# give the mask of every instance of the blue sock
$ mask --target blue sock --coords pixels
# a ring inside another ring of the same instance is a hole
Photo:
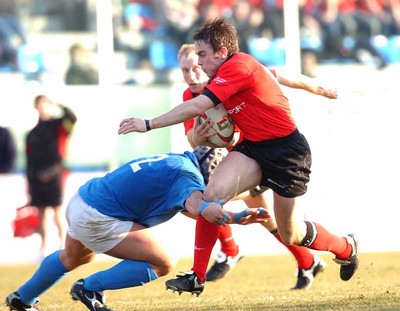
[[[131,260],[125,259],[109,269],[98,272],[84,279],[84,285],[85,289],[93,291],[113,290],[138,286],[143,285],[158,278],[158,276],[147,262]]]
[[[20,296],[22,301],[26,304],[34,304],[38,299],[38,297],[59,281],[64,275],[68,272],[61,262],[59,258],[59,252],[61,251],[56,251],[45,258],[38,269],[30,279],[17,290],[17,292]]]

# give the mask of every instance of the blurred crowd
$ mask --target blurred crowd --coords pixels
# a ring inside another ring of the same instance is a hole
[[[129,0],[123,6],[122,27],[116,31],[116,48],[128,51],[132,57],[131,66],[139,66],[143,63],[150,61],[160,67],[174,64],[175,52],[180,45],[191,40],[193,31],[206,20],[222,16],[229,20],[236,26],[240,39],[241,51],[253,54],[268,65],[280,64],[277,59],[270,58],[261,56],[267,54],[267,49],[274,47],[274,42],[280,42],[284,36],[284,9],[283,0],[175,0],[167,1],[145,0]],[[378,47],[376,40],[380,36],[387,39],[400,35],[400,0],[299,0],[299,22],[303,63],[306,64],[310,59],[319,62],[323,60],[340,61],[347,58],[361,63],[374,58],[377,68],[384,68],[391,60]],[[169,63],[158,59],[159,55],[168,55],[173,54]],[[311,75],[304,66],[305,73]]]
[[[184,43],[191,42],[193,31],[206,20],[216,17],[225,17],[237,27],[241,51],[250,53],[267,65],[283,65],[285,47],[283,43],[284,33],[284,11],[283,0],[170,0],[166,1],[154,0],[119,0],[113,2],[116,8],[113,13],[114,33],[114,46],[115,50],[126,54],[126,65],[128,69],[149,68],[161,72],[178,66],[176,55],[179,47]],[[400,61],[400,0],[298,0],[303,73],[310,76],[314,75],[314,67],[321,62],[331,61],[335,62],[350,61],[364,63],[371,63],[378,69],[382,69],[394,62]],[[54,17],[58,10],[63,22],[61,26],[64,31],[92,31],[89,11],[96,8],[90,0],[58,1],[36,0],[37,6],[31,6],[32,11],[50,15]],[[18,47],[26,42],[26,36],[16,17],[15,1],[2,0],[1,3],[10,3],[9,7],[0,5],[0,69],[15,66]]]

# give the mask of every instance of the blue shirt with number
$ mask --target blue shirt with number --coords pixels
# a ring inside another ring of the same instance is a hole
[[[179,212],[185,211],[184,203],[193,191],[204,191],[205,187],[203,178],[198,168],[198,162],[193,152],[186,152],[182,154],[168,153],[134,159],[102,177],[92,179],[79,188],[79,194],[84,201],[103,214],[122,220],[128,220],[136,222],[148,227],[151,227],[169,220]]]

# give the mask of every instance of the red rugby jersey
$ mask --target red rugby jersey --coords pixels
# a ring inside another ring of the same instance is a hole
[[[297,128],[291,112],[288,101],[280,87],[278,82],[271,71],[266,71],[263,65],[253,57],[247,54],[239,52],[234,55],[221,65],[216,75],[206,87],[210,91],[222,102],[233,120],[242,133],[244,139],[252,141],[262,141],[287,136]]]
[[[184,102],[191,99],[195,97],[200,94],[193,94],[188,87],[184,92],[183,95],[183,100]],[[188,131],[194,127],[194,119],[192,119],[190,120],[184,121],[185,135],[187,135]]]

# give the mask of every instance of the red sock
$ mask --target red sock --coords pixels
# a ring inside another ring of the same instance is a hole
[[[206,273],[211,253],[219,235],[221,226],[209,222],[204,218],[198,215],[196,222],[195,240],[194,253],[194,262],[192,270],[195,272],[200,281],[204,280],[206,276]]]
[[[277,234],[273,234],[277,240],[281,242],[293,255],[297,261],[298,269],[310,269],[314,262],[314,256],[308,248],[300,246],[294,245],[288,245],[282,242],[281,238],[278,232]]]
[[[352,247],[348,242],[346,238],[337,236],[331,233],[319,224],[318,223],[314,223],[316,230],[316,237],[314,241],[310,246],[310,248],[316,250],[329,251],[336,255],[337,257],[342,259],[347,258],[351,255],[352,251]]]
[[[227,226],[220,226],[220,232],[218,238],[221,244],[221,251],[225,253],[228,256],[234,257],[238,254],[239,248],[238,250],[238,246],[235,241],[232,234],[232,229],[230,225],[225,225]]]

